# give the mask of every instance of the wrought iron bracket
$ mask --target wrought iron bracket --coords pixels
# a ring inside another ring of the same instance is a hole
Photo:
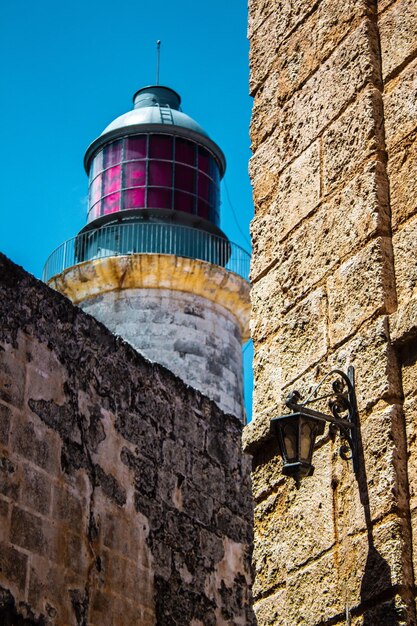
[[[357,467],[357,454],[358,448],[357,437],[358,414],[355,388],[354,369],[351,365],[346,374],[337,368],[327,373],[303,402],[300,393],[296,390],[292,391],[285,401],[286,406],[293,411],[298,411],[319,421],[329,423],[329,433],[333,438],[339,431],[342,442],[339,453],[344,460],[353,460],[355,472]],[[311,405],[327,399],[330,411],[330,415],[312,408]],[[324,395],[318,395],[319,391],[327,381],[332,378],[331,385],[332,391]],[[349,456],[349,449],[352,454]]]

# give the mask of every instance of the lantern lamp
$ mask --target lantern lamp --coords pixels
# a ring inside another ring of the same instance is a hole
[[[286,406],[295,412],[273,418],[270,423],[271,434],[276,441],[283,460],[282,473],[287,476],[293,476],[298,486],[300,479],[311,475],[314,471],[312,459],[317,437],[324,434],[325,422],[329,423],[330,434],[334,436],[338,430],[343,441],[340,450],[340,455],[345,459],[352,458],[355,470],[357,466],[357,453],[356,432],[358,420],[353,367],[349,367],[347,374],[339,370],[333,370],[326,375],[309,395],[306,400],[302,401],[300,393],[295,389],[286,399]],[[315,409],[310,405],[327,400],[331,415]],[[325,383],[330,383],[332,377],[331,392],[317,395]],[[351,457],[346,456],[351,449]]]

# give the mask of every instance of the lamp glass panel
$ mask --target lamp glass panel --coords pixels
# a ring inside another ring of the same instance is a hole
[[[292,422],[284,425],[282,428],[283,439],[285,448],[285,454],[288,462],[296,461],[298,456],[297,433],[297,423]]]
[[[121,165],[117,165],[106,170],[103,174],[104,183],[103,196],[113,192],[119,191],[121,186]]]
[[[148,188],[148,208],[160,208],[171,209],[172,199],[172,192],[170,189],[156,188]]]
[[[139,136],[137,137],[129,137],[126,139],[125,156],[125,160],[132,160],[141,159],[146,157],[146,136]]]
[[[135,189],[130,189],[124,192],[124,209],[143,208],[145,205],[145,188],[137,188]]]
[[[175,147],[175,161],[178,162],[193,166],[195,165],[196,146],[192,143],[177,137]]]
[[[149,161],[149,184],[151,185],[167,187],[171,187],[172,183],[172,166],[170,162],[162,161]]]
[[[120,192],[116,192],[109,195],[103,198],[102,202],[103,208],[103,214],[107,214],[119,211],[120,209]]]
[[[192,195],[181,191],[175,190],[174,195],[174,206],[175,210],[183,211],[187,213],[194,213],[194,207],[195,197]]]
[[[99,173],[102,171],[103,167],[103,151],[101,151],[94,157],[90,171],[90,177],[93,178]]]
[[[302,421],[300,429],[300,460],[310,462],[310,456],[314,441],[315,429],[308,421]]]
[[[149,156],[152,158],[159,158],[163,159],[172,160],[173,144],[173,138],[169,136],[165,135],[151,135],[150,140],[150,147]]]
[[[121,162],[122,152],[122,140],[113,142],[104,148],[104,167],[106,168],[117,164]]]
[[[124,188],[139,187],[144,186],[146,182],[146,161],[142,160],[137,162],[127,163],[124,166]]]

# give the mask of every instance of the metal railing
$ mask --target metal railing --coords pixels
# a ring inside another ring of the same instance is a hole
[[[243,249],[225,238],[197,229],[178,225],[159,223],[149,223],[116,224],[85,232],[65,242],[53,251],[47,260],[43,272],[43,280],[46,282],[66,269],[86,261],[115,256],[137,254],[166,254],[201,260],[220,266],[248,280],[250,260],[250,254]]]

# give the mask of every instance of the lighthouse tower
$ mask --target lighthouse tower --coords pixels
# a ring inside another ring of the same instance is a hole
[[[127,341],[149,359],[165,366],[189,384],[213,399],[225,411],[244,419],[241,344],[248,339],[249,301],[249,255],[226,237],[220,228],[220,182],[226,167],[225,158],[219,146],[211,140],[202,127],[180,109],[180,96],[170,88],[157,85],[140,89],[133,97],[134,108],[113,121],[87,149],[84,162],[89,179],[89,195],[87,224],[75,237],[59,246],[48,259],[44,271],[44,280]]]

